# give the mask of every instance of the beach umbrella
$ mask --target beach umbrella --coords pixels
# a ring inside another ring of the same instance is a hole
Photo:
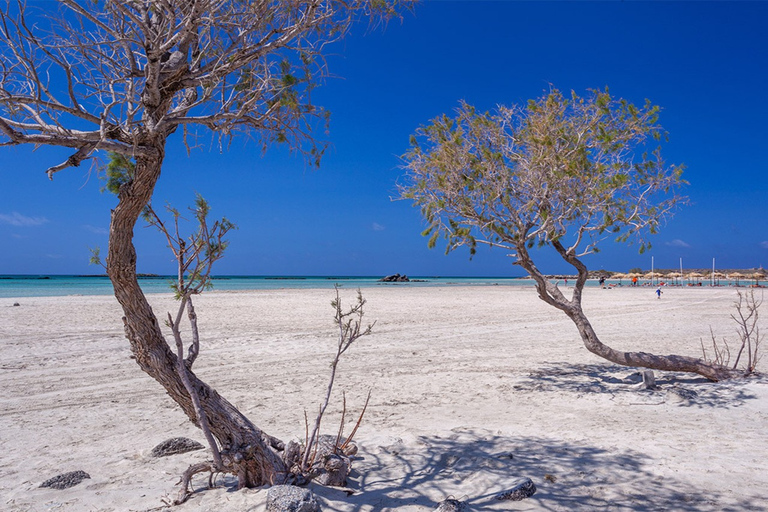
[[[766,272],[764,270],[760,270],[750,275],[750,277],[755,280],[755,286],[759,285],[759,281],[766,280],[766,276],[767,276]]]
[[[695,280],[700,280],[703,276],[703,275],[697,272],[692,272],[687,274],[686,273],[686,278],[691,282]]]
[[[620,285],[622,279],[626,279],[628,277],[627,274],[621,273],[614,273],[608,278],[614,280],[618,280]]]
[[[719,281],[722,279],[726,279],[728,277],[724,274],[719,272],[710,272],[709,277],[714,284],[719,285]]]
[[[746,275],[738,272],[728,273],[728,278],[731,280],[735,280],[737,287],[739,284],[739,279],[744,279],[742,278],[748,277]]]
[[[673,284],[676,284],[678,279],[682,277],[683,273],[682,275],[680,272],[671,272],[664,277],[673,279]]]

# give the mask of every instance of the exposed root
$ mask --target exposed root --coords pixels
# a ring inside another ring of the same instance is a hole
[[[214,476],[218,471],[214,463],[209,461],[191,465],[183,474],[181,478],[181,488],[178,497],[173,501],[173,505],[179,505],[185,502],[193,493],[190,487],[190,483],[193,476],[206,471],[210,471],[209,480],[209,487],[213,487],[213,480]]]

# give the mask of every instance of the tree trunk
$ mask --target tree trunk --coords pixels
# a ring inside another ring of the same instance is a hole
[[[642,352],[620,352],[604,344],[599,340],[587,318],[579,305],[565,312],[576,326],[585,346],[589,351],[614,363],[631,367],[640,367],[666,371],[673,371],[695,373],[703,376],[713,381],[725,380],[731,377],[731,373],[726,367],[710,364],[701,359],[676,355],[658,355]]]
[[[176,369],[177,357],[171,350],[163,335],[158,322],[139,285],[136,274],[136,252],[132,241],[134,227],[141,212],[150,199],[161,170],[163,156],[156,158],[137,158],[133,180],[121,187],[118,206],[112,211],[107,262],[107,272],[113,285],[116,298],[122,307],[125,332],[135,358],[141,369],[161,384],[173,400],[179,404],[191,421],[199,427],[192,402]],[[283,450],[282,443],[259,430],[231,404],[205,383],[201,381],[190,371],[189,375],[192,386],[196,389],[213,434],[219,442],[224,466],[220,470],[237,475],[241,487],[284,483],[288,474],[286,465],[275,450]],[[158,154],[164,155],[161,145]]]
[[[727,367],[711,364],[702,359],[676,355],[658,355],[641,352],[620,352],[602,343],[597,336],[582,309],[581,303],[582,293],[588,278],[588,269],[580,260],[570,253],[557,240],[551,243],[564,260],[575,267],[578,273],[571,300],[567,299],[556,285],[549,282],[534,264],[523,243],[517,245],[517,263],[523,267],[535,281],[539,297],[549,304],[561,310],[574,322],[586,348],[591,352],[614,363],[631,367],[640,367],[664,371],[675,371],[699,374],[713,381],[725,380],[733,376]]]

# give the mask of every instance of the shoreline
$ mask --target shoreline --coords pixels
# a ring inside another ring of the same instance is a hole
[[[476,286],[532,287],[536,284],[530,277],[451,277],[415,276],[406,282],[383,282],[380,277],[336,276],[220,276],[213,279],[214,291],[254,291],[278,289],[332,289],[337,285],[341,288],[372,289],[378,287],[453,287]],[[40,296],[113,296],[112,284],[105,276],[26,276],[16,277],[0,276],[0,299],[23,299]],[[739,284],[720,284],[712,285],[708,283],[695,284],[691,283],[651,282],[642,278],[636,286],[675,288],[683,287],[694,288],[764,288],[766,284],[755,284],[743,281]],[[146,295],[171,293],[170,284],[173,276],[154,276],[145,275],[138,280]],[[620,289],[634,287],[628,279],[610,279],[604,282],[606,287]],[[547,276],[553,282],[557,282],[562,286],[573,285],[574,276]],[[598,288],[602,286],[597,278],[589,278],[585,288]]]

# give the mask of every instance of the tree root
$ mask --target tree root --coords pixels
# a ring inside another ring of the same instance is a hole
[[[215,474],[220,472],[212,461],[208,461],[191,465],[183,474],[180,481],[181,487],[178,497],[173,501],[173,505],[179,505],[185,502],[193,494],[193,490],[190,489],[190,483],[193,476],[206,471],[210,471],[209,480],[209,488],[213,488],[213,479]]]

